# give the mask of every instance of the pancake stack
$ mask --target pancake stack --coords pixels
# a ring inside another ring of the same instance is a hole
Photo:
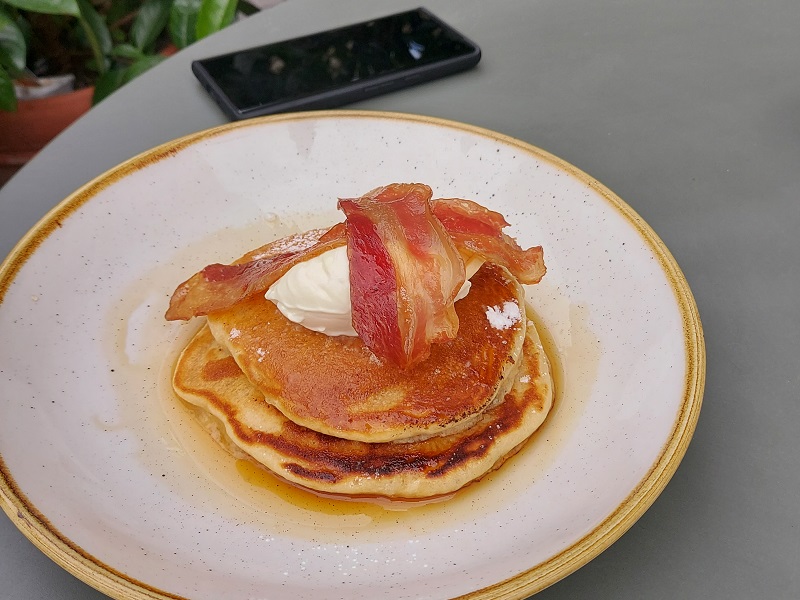
[[[552,405],[553,389],[550,367],[536,329],[527,316],[523,289],[504,267],[486,262],[473,277],[470,293],[455,304],[460,324],[456,339],[435,344],[428,359],[408,370],[378,359],[357,337],[324,335],[287,320],[262,293],[210,315],[178,359],[172,382],[178,396],[196,407],[224,432],[224,444],[234,447],[285,480],[325,494],[415,500],[450,494],[494,469],[516,452],[542,423]]]

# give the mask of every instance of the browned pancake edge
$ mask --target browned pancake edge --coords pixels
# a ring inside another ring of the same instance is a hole
[[[369,443],[339,438],[313,431],[288,419],[265,399],[242,372],[226,348],[218,343],[207,327],[203,327],[184,350],[174,370],[173,387],[180,398],[208,412],[222,423],[230,440],[256,461],[286,480],[320,492],[353,496],[375,496],[404,499],[428,498],[452,493],[489,472],[517,450],[539,427],[545,419],[553,403],[553,385],[549,364],[534,325],[528,324],[523,356],[509,392],[485,411],[467,428],[449,435],[441,435],[418,441]]]

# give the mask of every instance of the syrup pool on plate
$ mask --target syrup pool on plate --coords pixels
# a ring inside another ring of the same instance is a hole
[[[226,230],[181,251],[180,256],[171,258],[170,264],[188,265],[184,278],[175,280],[175,268],[156,266],[142,281],[120,292],[120,300],[108,318],[109,348],[115,355],[120,378],[136,389],[149,389],[154,393],[143,395],[139,404],[129,406],[118,427],[151,428],[150,432],[140,431],[141,439],[151,439],[154,432],[161,444],[143,444],[141,458],[157,477],[167,462],[172,474],[162,482],[204,511],[212,506],[239,522],[251,523],[269,533],[278,532],[315,540],[327,537],[334,541],[350,530],[363,538],[380,538],[388,529],[401,527],[406,534],[420,534],[432,527],[449,528],[491,510],[525,492],[526,482],[542,474],[557,452],[558,442],[574,421],[578,411],[564,406],[564,388],[567,378],[558,343],[549,333],[543,316],[534,317],[551,364],[555,386],[554,406],[546,421],[518,453],[497,470],[447,498],[421,502],[396,502],[377,499],[343,500],[311,492],[288,483],[246,458],[226,452],[195,419],[190,408],[173,393],[171,385],[172,368],[181,350],[201,325],[199,318],[188,323],[167,323],[163,316],[171,293],[180,282],[205,265],[192,258],[196,254],[217,257],[206,262],[233,260],[253,248],[297,231],[333,223],[335,217],[300,218],[288,222],[277,218],[246,231]],[[153,412],[146,420],[141,418],[142,411]],[[571,336],[574,343],[579,325]]]

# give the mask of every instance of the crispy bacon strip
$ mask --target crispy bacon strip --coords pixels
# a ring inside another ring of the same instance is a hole
[[[458,248],[477,254],[486,260],[506,267],[522,284],[537,284],[546,272],[542,247],[538,246],[523,250],[514,239],[502,232],[503,228],[509,225],[501,214],[490,210],[471,200],[457,199],[437,199],[432,202],[432,213],[439,219]]]
[[[314,230],[278,240],[248,254],[231,265],[211,264],[183,283],[174,292],[166,316],[167,320],[184,320],[222,310],[265,290],[296,264],[345,244],[348,249],[354,327],[365,344],[377,355],[409,369],[428,357],[431,344],[454,338],[459,327],[453,301],[465,278],[464,264],[460,254],[476,254],[486,260],[503,265],[522,283],[537,283],[546,272],[541,246],[523,250],[514,239],[501,232],[508,224],[503,216],[472,201],[461,199],[442,199],[431,201],[431,188],[421,184],[394,184],[374,190],[360,198],[339,200],[339,205],[347,217],[347,222],[338,224],[327,230]]]
[[[265,290],[294,265],[346,243],[344,223],[340,223],[327,230],[321,229],[292,235],[266,245],[230,265],[218,264],[209,265],[178,286],[173,295],[165,316],[167,320],[185,320],[228,308],[245,299]]]
[[[450,237],[430,210],[431,188],[421,184],[393,184],[373,190],[361,198],[339,199],[339,206],[346,215],[348,253],[350,268],[351,299],[354,328],[364,343],[379,357],[388,359],[402,368],[411,368],[429,356],[431,344],[454,338],[458,329],[458,319],[454,306],[454,299],[465,279],[464,264]]]

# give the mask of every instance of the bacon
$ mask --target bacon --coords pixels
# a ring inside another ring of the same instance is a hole
[[[459,250],[477,254],[488,261],[504,266],[523,284],[534,284],[539,282],[546,272],[542,247],[538,246],[523,250],[514,239],[501,231],[509,225],[501,214],[490,210],[471,200],[450,198],[433,200],[431,210],[443,225]]]
[[[348,248],[353,325],[363,342],[378,356],[405,368],[411,368],[428,357],[432,344],[455,338],[458,330],[458,319],[454,306],[455,298],[465,280],[464,256],[474,255],[506,267],[522,284],[538,283],[546,272],[541,245],[524,251],[515,240],[501,231],[509,225],[503,216],[472,201],[456,198],[432,200],[431,188],[421,184],[393,184],[373,190],[361,198],[339,199],[339,205],[348,219],[326,230],[314,230],[278,240],[246,255],[231,265],[211,264],[175,289],[166,314],[167,320],[185,320],[223,310],[267,289],[294,265],[346,244]]]
[[[178,286],[173,294],[165,316],[167,320],[185,320],[228,308],[245,299],[264,291],[294,265],[346,243],[344,223],[339,223],[327,230],[322,229],[291,235],[266,245],[247,255],[233,264],[211,264]]]
[[[345,212],[350,276],[353,326],[361,339],[377,356],[387,359],[405,369],[411,368],[429,356],[431,344],[454,338],[458,329],[458,319],[454,306],[454,299],[465,280],[464,265],[460,255],[438,219],[433,216],[430,206],[431,188],[421,184],[393,184],[373,190],[361,198],[339,199],[339,207]]]

